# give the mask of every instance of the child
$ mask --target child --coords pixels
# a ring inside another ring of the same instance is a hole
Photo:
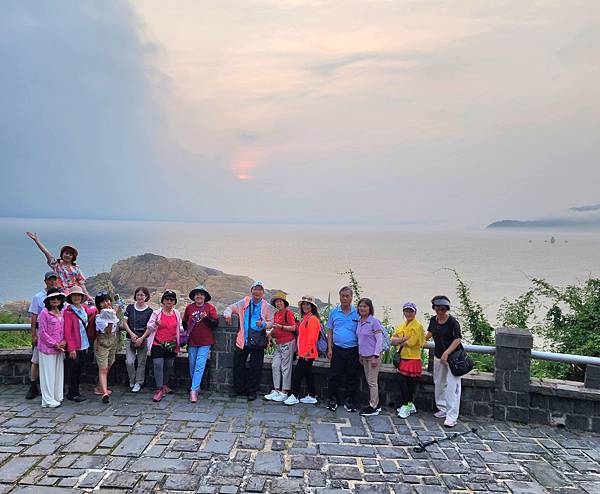
[[[270,303],[277,309],[273,317],[273,330],[269,333],[269,340],[274,337],[276,344],[272,361],[272,370],[274,389],[268,394],[263,399],[279,402],[285,401],[288,397],[291,387],[293,361],[296,350],[296,320],[293,312],[288,308],[289,303],[286,299],[286,294],[280,291],[275,294]]]
[[[66,342],[64,338],[64,320],[61,312],[64,306],[65,296],[58,288],[50,288],[44,300],[45,307],[39,315],[39,336],[38,340],[40,383],[42,398],[42,407],[54,408],[59,406],[63,400],[64,356]]]
[[[32,232],[25,232],[31,238],[46,257],[48,266],[59,275],[60,285],[66,295],[74,286],[78,286],[83,290],[85,294],[89,296],[85,287],[85,277],[76,263],[78,252],[75,248],[69,245],[63,246],[60,250],[59,259],[56,259],[39,239],[36,233]]]
[[[317,342],[321,328],[315,297],[306,294],[298,304],[302,315],[298,328],[299,332],[298,341],[298,360],[293,373],[292,393],[284,402],[284,404],[291,406],[300,402],[307,404],[316,404],[317,402],[313,376],[312,371],[313,364],[318,355],[317,346]],[[299,399],[301,382],[304,377],[306,381],[308,394],[303,398]]]
[[[112,307],[112,300],[110,296],[107,292],[100,292],[96,296],[94,301],[98,312],[95,318],[95,323],[97,334],[94,343],[94,350],[99,371],[98,384],[94,393],[102,396],[102,402],[108,405],[111,392],[108,388],[107,381],[107,377],[111,367],[115,360],[115,356],[118,339],[118,318],[116,313]]]
[[[400,364],[398,368],[401,397],[401,405],[397,410],[399,418],[407,418],[412,414],[417,412],[416,408],[413,402],[414,391],[416,387],[417,379],[422,375],[421,349],[425,341],[425,336],[424,329],[420,322],[415,318],[417,310],[416,304],[407,301],[403,306],[403,313],[405,320],[402,324],[397,327],[391,341],[392,345],[397,345],[401,357]]]

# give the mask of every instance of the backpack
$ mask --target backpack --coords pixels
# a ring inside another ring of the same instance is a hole
[[[328,348],[328,343],[326,335],[322,324],[321,323],[320,328],[319,335],[316,346],[317,346],[317,351],[319,356],[321,357],[325,357],[327,356]]]

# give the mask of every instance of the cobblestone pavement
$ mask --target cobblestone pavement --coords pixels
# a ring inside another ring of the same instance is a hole
[[[274,493],[311,492],[398,493],[438,494],[451,492],[547,493],[600,494],[600,436],[544,427],[525,426],[468,419],[451,432],[477,427],[476,433],[428,447],[426,452],[413,452],[415,442],[444,437],[447,432],[431,414],[422,412],[405,421],[396,417],[391,408],[378,417],[363,418],[340,409],[333,414],[323,406],[297,405],[292,408],[259,400],[249,403],[244,400],[203,394],[198,404],[190,404],[182,390],[155,405],[147,389],[136,395],[117,389],[110,405],[103,405],[88,391],[89,400],[81,404],[66,402],[56,410],[42,409],[37,400],[33,403],[24,399],[25,387],[5,386],[0,391],[0,493],[89,492],[177,492],[220,493],[257,492]]]

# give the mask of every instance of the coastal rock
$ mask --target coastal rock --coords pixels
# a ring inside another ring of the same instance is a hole
[[[178,308],[182,307],[189,303],[188,294],[191,289],[199,285],[204,285],[211,294],[213,303],[219,310],[247,295],[253,280],[249,277],[237,275],[231,275],[215,269],[199,265],[187,260],[166,257],[148,253],[117,261],[111,268],[110,273],[101,273],[86,280],[86,286],[90,294],[103,290],[108,290],[113,293],[119,293],[123,299],[131,302],[135,288],[146,285],[151,294],[150,304],[155,307],[159,305],[162,292],[167,289],[174,290],[178,295]],[[265,298],[269,301],[271,296],[276,290],[265,289]]]

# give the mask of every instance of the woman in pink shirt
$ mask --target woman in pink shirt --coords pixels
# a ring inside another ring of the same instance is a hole
[[[162,308],[153,312],[147,326],[150,331],[147,340],[148,350],[153,360],[154,375],[156,388],[152,401],[159,402],[167,394],[173,393],[167,384],[176,356],[179,352],[180,342],[180,333],[183,329],[181,316],[178,310],[174,308],[177,301],[176,292],[168,290],[163,293],[161,300]]]
[[[58,288],[49,289],[44,301],[45,308],[41,312],[38,319],[39,329],[38,345],[39,357],[40,384],[42,399],[42,407],[54,408],[59,406],[63,400],[64,356],[66,343],[64,335],[64,320],[61,312],[64,306],[65,296]]]

